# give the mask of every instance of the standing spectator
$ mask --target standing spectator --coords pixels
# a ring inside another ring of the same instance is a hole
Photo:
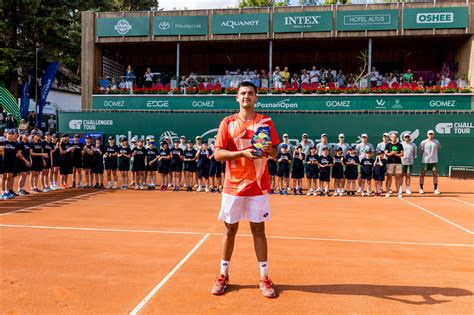
[[[423,140],[420,144],[420,150],[422,157],[422,167],[420,177],[420,188],[419,193],[422,194],[424,193],[424,179],[428,171],[431,171],[433,176],[434,194],[440,194],[440,191],[438,189],[438,153],[441,147],[440,143],[435,137],[433,129],[427,132],[427,139]]]
[[[319,83],[319,72],[316,67],[313,64],[312,69],[309,74],[310,76],[310,83]]]
[[[25,119],[21,119],[21,122],[18,128],[19,133],[22,134],[22,132],[27,131],[29,131],[29,124],[27,123]]]
[[[252,78],[251,82],[257,87],[257,89],[261,87],[261,78],[260,74],[259,74],[257,69],[255,69],[253,75],[252,74]]]
[[[379,74],[379,73],[376,69],[376,67],[372,67],[370,74],[370,87],[376,87],[377,82]]]
[[[402,78],[403,82],[412,83],[414,81],[412,71],[411,73],[411,69],[408,69],[406,73],[404,74]]]
[[[294,73],[291,79],[291,86],[292,88],[295,84],[299,89],[300,85],[300,80],[297,74],[295,73]]]
[[[135,78],[135,74],[131,66],[129,65],[126,70],[125,75],[125,81],[127,85],[127,88],[130,89],[130,94],[134,93],[133,92],[133,86],[136,76]]]
[[[128,87],[126,82],[125,81],[124,77],[122,77],[120,82],[119,83],[118,87],[120,88],[118,89],[127,89],[127,87]]]
[[[309,134],[305,133],[302,135],[302,139],[300,143],[300,144],[302,147],[302,152],[306,155],[304,156],[308,156],[310,152],[310,147],[311,149],[312,144],[308,139],[308,135]]]
[[[318,156],[321,156],[323,152],[324,148],[328,147],[328,153],[331,154],[330,146],[328,143],[328,138],[326,133],[322,133],[324,134],[321,134],[321,142],[316,145],[317,151]]]
[[[289,137],[287,133],[286,133],[282,135],[283,142],[279,144],[278,149],[281,153],[281,149],[284,143],[286,145],[288,153],[291,155],[293,154],[293,147],[291,143],[289,141]]]
[[[414,161],[417,156],[417,148],[415,144],[411,140],[410,133],[406,133],[402,135],[403,142],[402,143],[404,154],[401,160],[402,161],[403,175],[405,178],[406,193],[409,195],[413,193],[410,190],[411,175],[413,168]]]
[[[48,132],[50,132],[52,134],[56,132],[56,128],[57,124],[56,120],[53,115],[50,115],[48,122]]]
[[[440,85],[442,87],[448,87],[451,80],[447,76],[443,75],[441,76]]]
[[[225,73],[225,74],[222,80],[223,88],[226,89],[230,87],[231,87],[232,76],[229,71],[230,70],[226,70]],[[184,148],[183,151],[185,150]]]
[[[346,78],[342,71],[343,70],[339,70],[337,75],[336,76],[336,81],[338,85],[338,87],[345,87],[346,85]]]
[[[12,115],[8,113],[5,121],[6,125],[6,129],[14,129],[15,127],[15,121]]]
[[[385,150],[385,154],[387,157],[387,178],[391,178],[395,174],[395,187],[399,198],[402,198],[402,178],[403,174],[402,163],[401,159],[404,154],[403,145],[399,142],[397,132],[391,132],[390,137],[390,142],[386,146]],[[385,197],[390,197],[390,193],[388,190]]]
[[[155,73],[151,72],[151,68],[147,68],[146,71],[143,76],[145,80],[145,82],[144,84],[147,89],[150,89],[152,87],[153,83],[153,79],[155,75],[159,74],[160,73]]]
[[[37,117],[36,112],[32,111],[30,111],[27,117],[29,124],[30,132],[36,125],[37,121]]]
[[[275,89],[282,89],[282,80],[280,70],[281,69],[277,66],[275,69],[275,70],[273,73],[272,80],[273,78],[273,85]]]
[[[246,70],[242,76],[242,82],[251,82],[250,71],[251,70],[247,69]]]
[[[335,77],[331,68],[329,68],[327,72],[327,80],[328,84],[330,82],[335,82]]]
[[[309,85],[310,83],[310,77],[306,70],[307,69],[303,69],[302,71],[301,78],[301,85],[305,84],[305,83]]]
[[[345,142],[345,135],[342,133],[341,132],[338,136],[339,141],[336,145],[336,147],[340,147],[342,150],[342,156],[345,157],[349,149],[349,145]]]
[[[376,151],[385,151],[385,148],[387,144],[389,141],[389,134],[386,132],[384,132],[382,136],[382,142],[378,143],[376,147]]]
[[[281,73],[281,78],[283,86],[288,86],[290,82],[290,74],[286,65]]]
[[[356,79],[353,73],[350,73],[347,78],[347,87],[351,87],[355,85],[355,79]]]

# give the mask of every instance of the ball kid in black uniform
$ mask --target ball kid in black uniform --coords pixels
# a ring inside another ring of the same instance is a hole
[[[65,134],[61,139],[60,149],[62,160],[60,169],[61,181],[61,189],[65,189],[69,188],[68,181],[69,175],[73,173],[73,169],[72,152],[74,149],[70,142],[70,138],[68,134]]]
[[[367,196],[370,196],[371,192],[371,184],[373,169],[374,164],[375,160],[372,157],[372,151],[370,150],[366,152],[366,157],[361,160],[360,162],[361,166],[361,170],[362,188],[361,195],[364,196],[364,192],[366,184],[367,184],[367,188],[366,192]]]
[[[196,156],[197,152],[193,147],[193,143],[190,139],[187,143],[187,148],[184,152],[184,169],[185,181],[187,185],[186,191],[191,193],[194,183],[194,174],[196,173],[197,169]]]
[[[279,195],[284,195],[282,194],[288,195],[289,180],[290,174],[290,166],[292,159],[292,155],[288,152],[288,148],[287,144],[282,144],[280,153],[276,157],[276,161],[278,162],[278,166],[277,175],[279,179]]]
[[[128,188],[129,175],[130,166],[131,150],[129,146],[128,147],[128,142],[126,137],[121,137],[120,140],[120,144],[118,152],[118,169],[121,175],[122,181],[122,188],[120,189],[127,190]]]
[[[82,160],[83,156],[82,154],[84,145],[80,142],[80,137],[79,133],[74,135],[74,140],[72,145],[73,149],[72,153],[73,167],[73,177],[72,188],[76,188],[76,183],[78,184],[78,188],[82,188],[82,174],[83,162]]]
[[[44,161],[43,160],[44,157],[43,152],[43,147],[39,133],[33,132],[33,138],[30,144],[30,154],[32,163],[31,168],[31,192],[35,193],[44,191],[45,193],[46,191],[44,186],[42,190],[38,190],[38,183],[43,166]]]
[[[348,151],[348,153],[345,158],[345,167],[346,165],[345,174],[345,178],[347,182],[347,195],[350,196],[350,195],[355,196],[356,185],[356,181],[358,178],[358,172],[359,158],[356,153],[355,151],[355,147],[351,146]]]
[[[147,142],[146,155],[147,160],[146,167],[146,179],[148,187],[148,190],[155,190],[156,184],[156,174],[158,167],[159,156],[159,152],[157,148],[155,146],[155,142],[151,141]]]
[[[318,161],[319,169],[319,178],[321,187],[321,191],[320,194],[322,197],[324,191],[325,196],[329,196],[330,171],[333,164],[333,159],[329,154],[329,147],[325,146],[322,150],[322,155],[319,156],[319,163]]]
[[[132,170],[135,174],[136,183],[135,188],[136,190],[141,189],[139,190],[144,190],[144,186],[145,174],[147,160],[146,149],[144,146],[144,140],[140,138],[137,141],[137,146],[132,149],[132,158],[133,156]]]
[[[107,189],[112,189],[111,182],[113,178],[114,184],[113,189],[117,189],[117,185],[118,177],[117,173],[118,163],[117,159],[118,151],[118,147],[115,143],[113,136],[108,136],[108,145],[105,146],[105,154],[104,152],[105,160],[105,167],[107,178]]]
[[[293,195],[297,194],[302,195],[302,179],[304,176],[304,167],[305,155],[302,150],[302,145],[297,145],[293,153],[293,159],[291,177],[293,180]]]
[[[171,151],[172,159],[171,157],[170,168],[172,179],[173,191],[179,191],[180,185],[181,185],[182,169],[182,165],[183,165],[182,161],[184,157],[184,153],[182,149],[180,147],[180,142],[177,138],[175,141],[174,139],[174,145]]]
[[[92,163],[91,173],[93,177],[93,181],[95,178],[95,183],[94,188],[103,188],[104,186],[103,182],[104,166],[104,159],[103,159],[105,152],[105,148],[101,141],[100,137],[96,137],[94,140],[93,150]]]
[[[58,184],[59,173],[62,162],[62,158],[60,150],[60,146],[61,142],[59,141],[59,137],[57,134],[53,134],[52,137],[52,142],[54,146],[53,153],[52,169],[51,176],[51,186],[52,190],[56,190],[59,189]]]
[[[344,192],[344,160],[343,154],[342,156],[343,151],[342,147],[337,147],[335,151],[335,154],[333,159],[332,176],[333,180],[334,178],[334,196],[339,195],[339,196],[343,196]]]
[[[380,197],[383,191],[383,183],[385,179],[387,160],[384,156],[385,156],[385,152],[381,150],[379,150],[378,152],[377,150],[377,155],[373,165],[373,178],[375,182],[375,195],[376,197]]]
[[[52,153],[54,149],[54,145],[52,141],[51,133],[47,132],[45,134],[45,139],[42,143],[43,151],[43,158],[44,162],[42,172],[42,184],[44,188],[44,190],[49,191],[51,191],[50,175],[52,175]]]
[[[209,193],[209,178],[210,162],[210,158],[212,154],[211,150],[208,148],[208,144],[209,143],[205,142],[201,144],[196,156],[197,158],[197,173],[198,185],[197,192],[202,191],[203,186],[205,186],[205,191]],[[203,184],[204,181],[204,185]]]
[[[25,185],[29,176],[30,171],[32,163],[30,153],[31,145],[28,141],[29,133],[25,130],[20,136],[18,144],[21,151],[21,156],[17,158],[17,166],[20,177],[18,183],[18,192],[25,192]],[[36,191],[30,190],[35,193],[40,192]]]
[[[319,173],[319,169],[318,165],[319,157],[317,154],[317,151],[315,146],[311,146],[310,149],[309,153],[306,157],[305,162],[306,160],[306,175],[308,183],[308,191],[307,195],[309,196],[313,195],[316,196],[316,187],[318,187]]]

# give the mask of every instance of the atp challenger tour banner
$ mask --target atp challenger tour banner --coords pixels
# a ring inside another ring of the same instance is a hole
[[[468,7],[447,7],[445,8],[405,8],[403,12],[403,29],[434,29],[464,28],[468,27]]]
[[[369,136],[369,142],[376,146],[381,140],[383,132],[388,132],[394,130],[400,133],[409,132],[415,144],[419,145],[421,141],[425,139],[428,130],[435,130],[436,138],[440,140],[442,148],[439,155],[440,174],[447,175],[450,165],[457,165],[474,166],[474,156],[461,149],[468,147],[470,143],[474,143],[474,114],[470,113],[464,114],[366,114],[274,113],[270,114],[280,136],[284,133],[289,133],[291,143],[295,144],[299,142],[303,133],[308,133],[312,143],[318,143],[321,133],[327,133],[332,146],[336,146],[338,133],[345,133],[347,143],[355,144],[360,142],[359,136],[366,132]],[[189,140],[199,135],[206,141],[211,141],[216,133],[220,122],[228,114],[222,113],[173,113],[151,112],[99,112],[83,113],[59,112],[59,131],[71,133],[101,132],[105,135],[124,136],[130,140],[133,136],[144,137],[152,134],[156,139],[163,140],[166,136],[175,139],[184,134]],[[415,172],[419,173],[421,161],[419,156],[415,161]]]
[[[326,111],[369,110],[470,110],[472,106],[472,95],[439,94],[417,95],[371,95],[361,96],[341,95],[314,95],[308,96],[280,95],[276,96],[260,95],[256,103],[256,108],[260,110],[277,111],[285,110],[302,111],[322,110]],[[238,105],[234,95],[217,96],[184,95],[170,96],[148,95],[94,95],[92,101],[92,108],[98,110],[203,110],[238,110]]]

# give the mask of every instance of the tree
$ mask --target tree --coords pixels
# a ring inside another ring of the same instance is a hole
[[[289,0],[276,1],[270,0],[240,0],[239,2],[239,6],[240,8],[253,7],[264,7],[281,6],[285,6],[289,5]]]
[[[145,10],[158,6],[158,0],[57,0],[53,1],[41,0],[20,1],[10,0],[0,1],[0,82],[15,95],[18,95],[18,76],[25,76],[35,68],[35,48],[40,48],[40,60],[38,69],[44,69],[48,61],[59,61],[78,75],[80,67],[81,43],[81,11],[112,11]]]

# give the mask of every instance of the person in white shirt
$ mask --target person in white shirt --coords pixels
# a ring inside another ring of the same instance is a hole
[[[309,72],[310,78],[310,83],[319,83],[319,72],[316,67],[317,66],[312,66],[312,70]]]
[[[370,80],[371,84],[370,87],[376,87],[377,85],[377,81],[379,76],[379,72],[378,71],[377,72],[375,67],[372,67],[370,74]]]
[[[310,77],[306,70],[303,70],[303,73],[301,75],[301,84],[303,85],[305,83],[309,84],[310,80]]]
[[[231,87],[232,76],[231,75],[228,69],[227,71],[226,69],[225,74],[222,80],[223,88],[225,89]],[[186,148],[183,150],[184,151]]]
[[[248,68],[244,73],[242,77],[242,82],[251,82],[250,72]]]
[[[257,70],[255,69],[251,77],[251,80],[253,84],[257,87],[257,89],[261,87],[261,77]]]
[[[451,80],[449,79],[451,78],[449,78],[444,75],[442,75],[440,82],[440,86],[443,87],[448,87]]]
[[[410,133],[406,133],[402,135],[403,143],[402,141],[404,156],[401,158],[402,164],[403,175],[405,178],[406,193],[410,195],[412,192],[410,191],[411,175],[413,168],[414,161],[417,156],[417,147],[411,140]]]
[[[440,191],[438,189],[438,153],[441,148],[440,142],[436,139],[433,130],[429,130],[427,133],[427,138],[421,142],[419,147],[422,158],[422,167],[420,177],[420,188],[419,193],[422,194],[424,193],[424,179],[427,172],[431,171],[433,176],[434,194],[440,194]]]
[[[276,67],[274,72],[273,73],[272,80],[273,78],[273,84],[275,89],[281,89],[282,87],[282,81],[280,72],[280,68],[278,67]]]

